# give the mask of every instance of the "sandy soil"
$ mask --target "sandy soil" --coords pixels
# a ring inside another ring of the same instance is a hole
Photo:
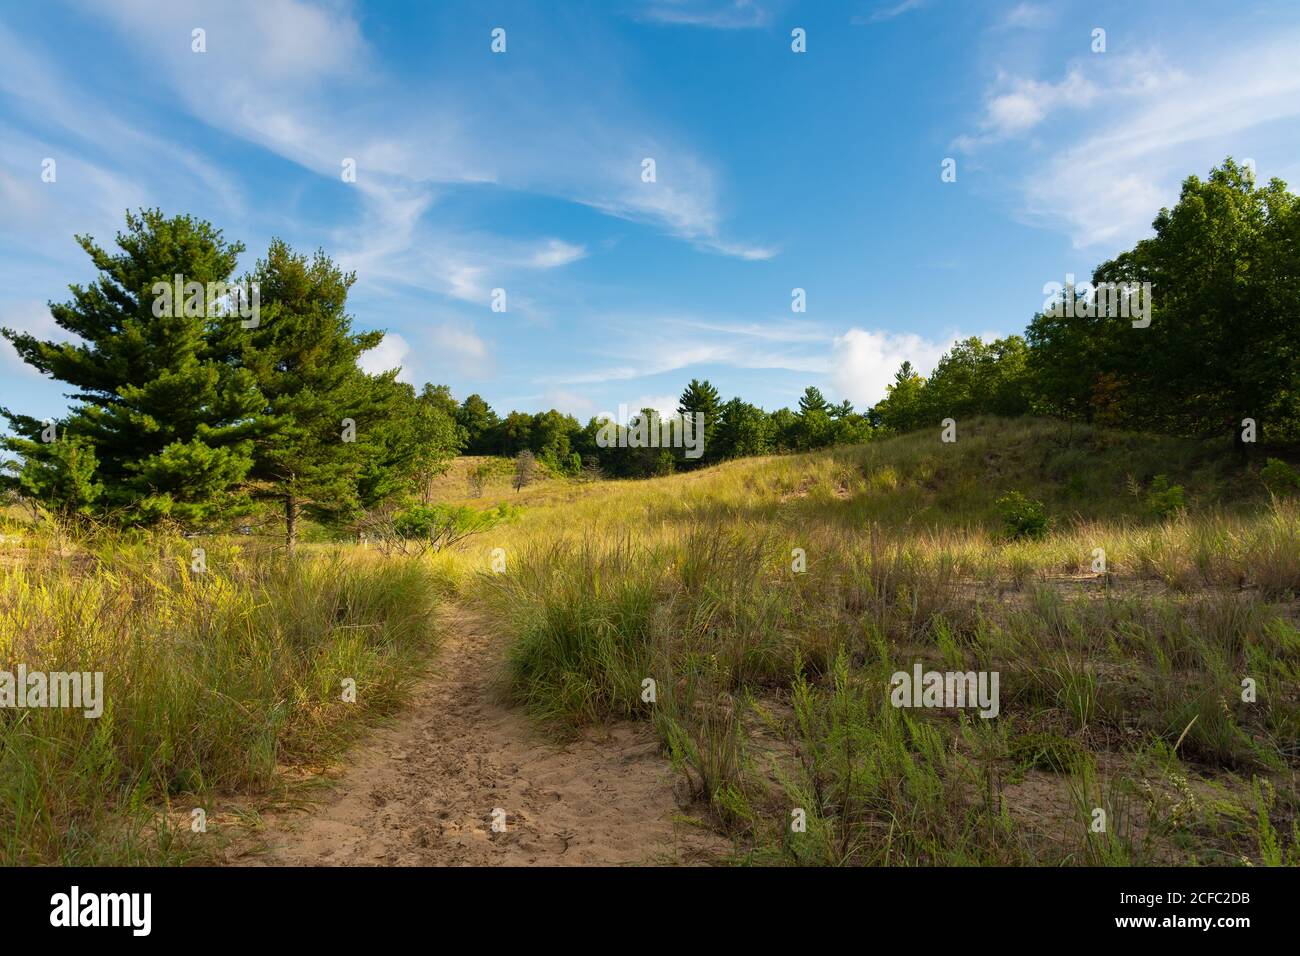
[[[643,725],[619,724],[563,745],[554,744],[519,711],[497,702],[492,680],[502,643],[480,620],[463,612],[449,612],[434,674],[416,689],[407,711],[392,725],[375,731],[351,752],[339,776],[320,802],[306,811],[269,814],[254,838],[234,841],[226,861],[236,865],[550,865],[682,864],[704,862],[729,848],[719,838],[682,819],[688,815],[679,808],[677,777],[660,754],[653,732]],[[505,810],[505,832],[493,832],[493,811]]]

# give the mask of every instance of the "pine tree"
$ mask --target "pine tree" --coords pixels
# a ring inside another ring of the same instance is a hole
[[[800,414],[806,417],[812,412],[829,413],[830,408],[829,404],[819,389],[814,386],[808,386],[799,401]]]
[[[294,553],[303,509],[319,517],[336,519],[356,512],[365,498],[377,499],[393,489],[395,473],[392,467],[393,437],[388,427],[401,404],[401,390],[394,381],[396,370],[373,378],[357,367],[358,356],[380,343],[383,332],[353,333],[345,301],[356,276],[343,272],[321,251],[309,260],[276,239],[253,273],[261,294],[261,320],[258,328],[246,330],[241,361],[251,370],[265,399],[251,475],[259,497],[276,500],[284,510],[287,550]]]
[[[720,417],[721,402],[718,390],[707,381],[692,379],[679,399],[678,413],[684,416],[692,416],[699,412],[703,415],[704,429],[704,444],[702,456],[695,463],[702,464],[718,460],[713,446]],[[693,427],[694,421],[692,417],[691,422]]]
[[[814,386],[808,386],[799,401],[799,430],[796,441],[796,447],[805,450],[821,447],[829,443],[832,435],[831,407],[819,389]]]
[[[3,478],[3,485],[35,501],[64,518],[90,515],[103,492],[103,484],[94,478],[98,463],[93,448],[84,438],[76,437],[59,439],[60,422],[39,423],[21,416],[15,416],[29,432],[38,430],[54,439],[48,443],[39,443],[24,439],[13,439],[9,442],[11,449],[21,451],[23,462],[5,463],[13,466]]]
[[[169,516],[187,523],[207,522],[240,504],[236,488],[252,466],[253,416],[261,404],[253,378],[214,347],[241,321],[238,313],[223,308],[228,282],[244,246],[225,242],[219,229],[188,216],[166,217],[156,209],[127,214],[126,229],[115,237],[121,253],[111,254],[85,235],[76,238],[101,275],[89,286],[71,285],[72,300],[50,306],[56,324],[82,341],[55,343],[4,328],[3,333],[26,364],[73,387],[69,397],[79,402],[63,424],[58,442],[41,441],[42,422],[0,408],[18,437],[4,440],[5,447],[24,455],[31,493],[50,493],[56,506],[113,511],[130,520],[149,521]],[[68,480],[82,489],[73,495]]]

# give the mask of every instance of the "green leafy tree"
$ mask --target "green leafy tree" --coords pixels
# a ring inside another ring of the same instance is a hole
[[[945,417],[968,417],[984,414],[1011,416],[1026,414],[1030,409],[1030,386],[1027,368],[1028,348],[1024,339],[1019,336],[1010,336],[987,344],[977,337],[971,337],[955,344],[940,360],[924,386],[922,406],[930,419],[939,420]]]
[[[498,415],[484,399],[477,394],[471,394],[461,404],[456,413],[456,421],[466,432],[466,453],[477,455],[493,454],[498,450],[492,446],[493,435],[500,423]]]
[[[1151,282],[1154,300],[1148,328],[1132,328],[1128,319],[1112,320],[1114,348],[1105,356],[1105,370],[1113,371],[1133,394],[1133,413],[1141,427],[1191,436],[1231,433],[1243,455],[1242,420],[1251,417],[1274,439],[1300,435],[1300,322],[1295,321],[1295,304],[1300,298],[1300,199],[1277,178],[1261,188],[1251,173],[1228,158],[1203,181],[1194,175],[1185,180],[1176,207],[1160,211],[1153,223],[1154,236],[1097,268],[1093,282]]]
[[[431,502],[431,485],[434,478],[447,472],[452,460],[465,449],[470,440],[467,427],[458,421],[459,407],[453,401],[443,402],[442,397],[450,398],[449,387],[426,384],[414,403],[415,413],[411,422],[411,437],[410,473],[423,503],[427,505]]]
[[[362,474],[358,486],[361,505],[372,507],[388,499],[413,491],[424,505],[432,504],[432,483],[436,477],[446,473],[452,460],[466,445],[466,430],[453,418],[457,407],[446,386],[426,384],[417,396],[412,386],[382,376],[372,378],[372,388],[380,400],[377,405],[383,412],[359,439],[367,442]]]
[[[887,387],[887,396],[873,409],[873,413],[883,428],[895,433],[903,433],[919,427],[925,423],[924,391],[927,383],[914,369],[909,361],[904,361],[895,375],[893,383]]]
[[[497,436],[495,444],[498,453],[513,456],[523,449],[531,450],[533,423],[534,417],[528,413],[513,411],[508,414],[496,430]]]
[[[800,432],[802,425],[800,417],[786,407],[775,411],[770,414],[771,428],[775,445],[777,449],[789,451],[800,447]]]
[[[655,440],[652,436],[662,436],[663,426],[663,418],[658,410],[647,407],[640,410],[638,414],[631,416],[628,423],[628,431],[637,433],[638,437],[646,442],[638,447],[630,447],[619,450],[620,456],[630,462],[631,474],[636,477],[649,477],[658,474],[665,474],[664,468],[663,455],[667,454],[671,458],[674,452],[659,447],[651,446],[648,442]]]
[[[738,398],[733,398],[722,406],[715,438],[718,459],[770,454],[773,449],[775,430],[772,420],[762,409]]]
[[[552,410],[534,415],[530,429],[530,448],[541,462],[554,471],[576,473],[577,468],[572,461],[572,442],[581,428],[577,420],[556,410]]]
[[[1115,333],[1114,323],[1099,317],[1087,315],[1076,316],[1072,309],[1046,309],[1034,317],[1026,333],[1028,348],[1026,371],[1031,402],[1035,411],[1061,418],[1092,421],[1096,410],[1093,394],[1102,378],[1109,337]]]
[[[861,444],[871,439],[874,434],[874,428],[866,415],[848,414],[834,418],[831,425],[830,444],[834,445],[851,444]]]

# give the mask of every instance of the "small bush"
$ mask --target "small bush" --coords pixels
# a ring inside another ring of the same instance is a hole
[[[1023,494],[1017,491],[1011,491],[996,502],[1003,520],[1004,531],[1007,537],[1013,540],[1042,538],[1046,535],[1049,523],[1043,503],[1026,498]]]
[[[396,513],[388,520],[377,519],[373,523],[372,531],[382,547],[407,554],[441,550],[516,517],[520,509],[502,503],[497,508],[480,511],[467,506],[438,505],[434,506],[415,506]]]
[[[1182,485],[1171,485],[1166,475],[1158,475],[1153,478],[1146,499],[1146,506],[1153,515],[1161,519],[1167,519],[1185,510],[1184,491]]]
[[[1260,473],[1260,477],[1271,494],[1277,497],[1285,497],[1293,495],[1300,491],[1300,475],[1283,461],[1275,458],[1268,458]]]
[[[492,462],[485,462],[470,470],[467,475],[469,496],[475,498],[482,497],[487,483],[493,474],[494,468]]]

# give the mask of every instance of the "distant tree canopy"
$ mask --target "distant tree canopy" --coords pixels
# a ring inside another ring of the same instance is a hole
[[[957,343],[941,358],[928,378],[919,377],[909,362],[903,362],[887,395],[873,410],[875,421],[889,430],[899,432],[937,423],[946,417],[960,418],[983,414],[1010,416],[1025,414],[1032,410],[1030,386],[1025,373],[1029,347],[1019,335],[986,343],[977,337],[970,337]]]
[[[58,344],[5,328],[3,333],[28,365],[71,386],[72,409],[62,421],[42,421],[0,408],[14,433],[1,442],[20,459],[0,480],[57,512],[145,524],[167,518],[195,527],[231,520],[268,501],[281,511],[292,548],[299,513],[335,522],[408,497],[429,506],[433,480],[457,453],[507,456],[553,474],[642,477],[702,466],[737,457],[816,449],[980,415],[1046,415],[1190,437],[1232,434],[1241,443],[1244,419],[1253,419],[1261,443],[1300,440],[1300,201],[1278,179],[1259,187],[1249,172],[1228,159],[1205,180],[1188,177],[1175,207],[1158,213],[1153,236],[1097,267],[1090,282],[1051,297],[1022,336],[956,342],[926,377],[904,361],[882,400],[863,414],[809,386],[792,409],[765,410],[736,396],[725,400],[709,380],[691,379],[671,415],[644,408],[629,422],[580,421],[556,410],[499,414],[477,393],[457,403],[447,386],[426,384],[419,393],[390,372],[371,376],[358,367],[358,356],[380,343],[383,332],[353,332],[345,304],[353,281],[322,252],[302,256],[277,239],[243,282],[260,289],[261,313],[257,322],[219,305],[243,248],[203,221],[150,210],[128,215],[114,253],[78,236],[100,277],[50,309],[57,324],[80,341]],[[156,289],[179,275],[199,289],[160,308]],[[680,440],[697,415],[703,423],[703,446]]]

